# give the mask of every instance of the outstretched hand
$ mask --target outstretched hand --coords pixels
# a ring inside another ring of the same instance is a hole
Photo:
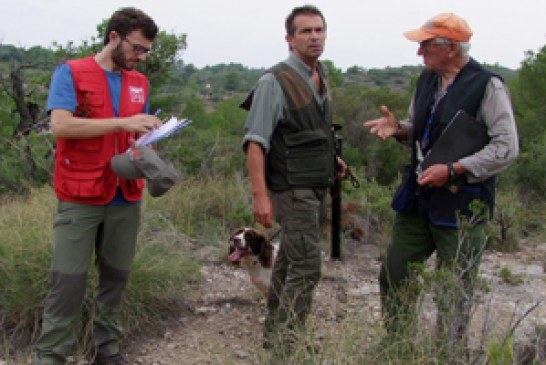
[[[382,117],[364,122],[363,125],[365,128],[369,128],[371,134],[373,134],[380,138],[380,139],[385,140],[390,137],[396,135],[398,128],[398,123],[396,119],[392,113],[387,106],[383,105],[380,110]]]

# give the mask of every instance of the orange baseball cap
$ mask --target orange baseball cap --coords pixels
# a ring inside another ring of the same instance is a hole
[[[404,36],[411,41],[423,41],[437,37],[441,37],[457,41],[467,42],[471,38],[472,32],[467,22],[459,16],[453,13],[440,13],[429,20],[423,25],[417,29],[404,32]]]

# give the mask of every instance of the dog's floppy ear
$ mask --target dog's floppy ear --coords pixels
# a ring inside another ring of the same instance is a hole
[[[230,236],[228,241],[229,243],[228,253],[230,254],[234,252],[235,250],[234,244],[233,241],[236,234],[238,234],[238,231],[236,232]]]
[[[232,242],[235,237],[236,236],[245,230],[243,229],[245,228],[241,228],[237,229],[231,236],[230,235],[229,242]]]
[[[253,229],[246,231],[245,234],[245,238],[251,249],[254,255],[258,256],[260,254],[263,243],[266,239],[264,235],[257,231]]]

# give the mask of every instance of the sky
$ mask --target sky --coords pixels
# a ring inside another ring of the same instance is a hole
[[[434,15],[443,12],[454,12],[466,19],[473,31],[470,54],[479,61],[516,69],[524,59],[526,50],[536,51],[546,44],[546,0],[311,0],[307,1],[271,0],[136,0],[129,1],[113,0],[0,0],[0,42],[28,48],[37,45],[49,48],[54,40],[64,45],[69,39],[77,43],[96,35],[96,26],[120,7],[134,6],[148,13],[156,22],[161,30],[177,34],[186,33],[188,46],[181,56],[182,60],[199,68],[222,63],[238,63],[251,68],[268,67],[287,57],[284,24],[285,18],[293,7],[309,4],[317,6],[323,13],[327,22],[326,48],[322,58],[333,61],[336,67],[345,70],[349,67],[358,66],[368,69],[421,64],[421,58],[416,55],[417,44],[406,40],[401,33],[407,30],[417,28]]]

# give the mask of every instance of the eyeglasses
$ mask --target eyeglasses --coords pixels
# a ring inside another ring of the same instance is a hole
[[[452,43],[452,41],[442,38],[434,38],[419,42],[419,47],[427,51],[431,49],[431,48],[435,46],[439,46],[444,45],[442,46],[448,45]]]
[[[147,55],[151,53],[152,49],[133,42],[131,41],[127,38],[126,37],[122,37],[122,39],[132,46],[133,52],[137,55]]]

